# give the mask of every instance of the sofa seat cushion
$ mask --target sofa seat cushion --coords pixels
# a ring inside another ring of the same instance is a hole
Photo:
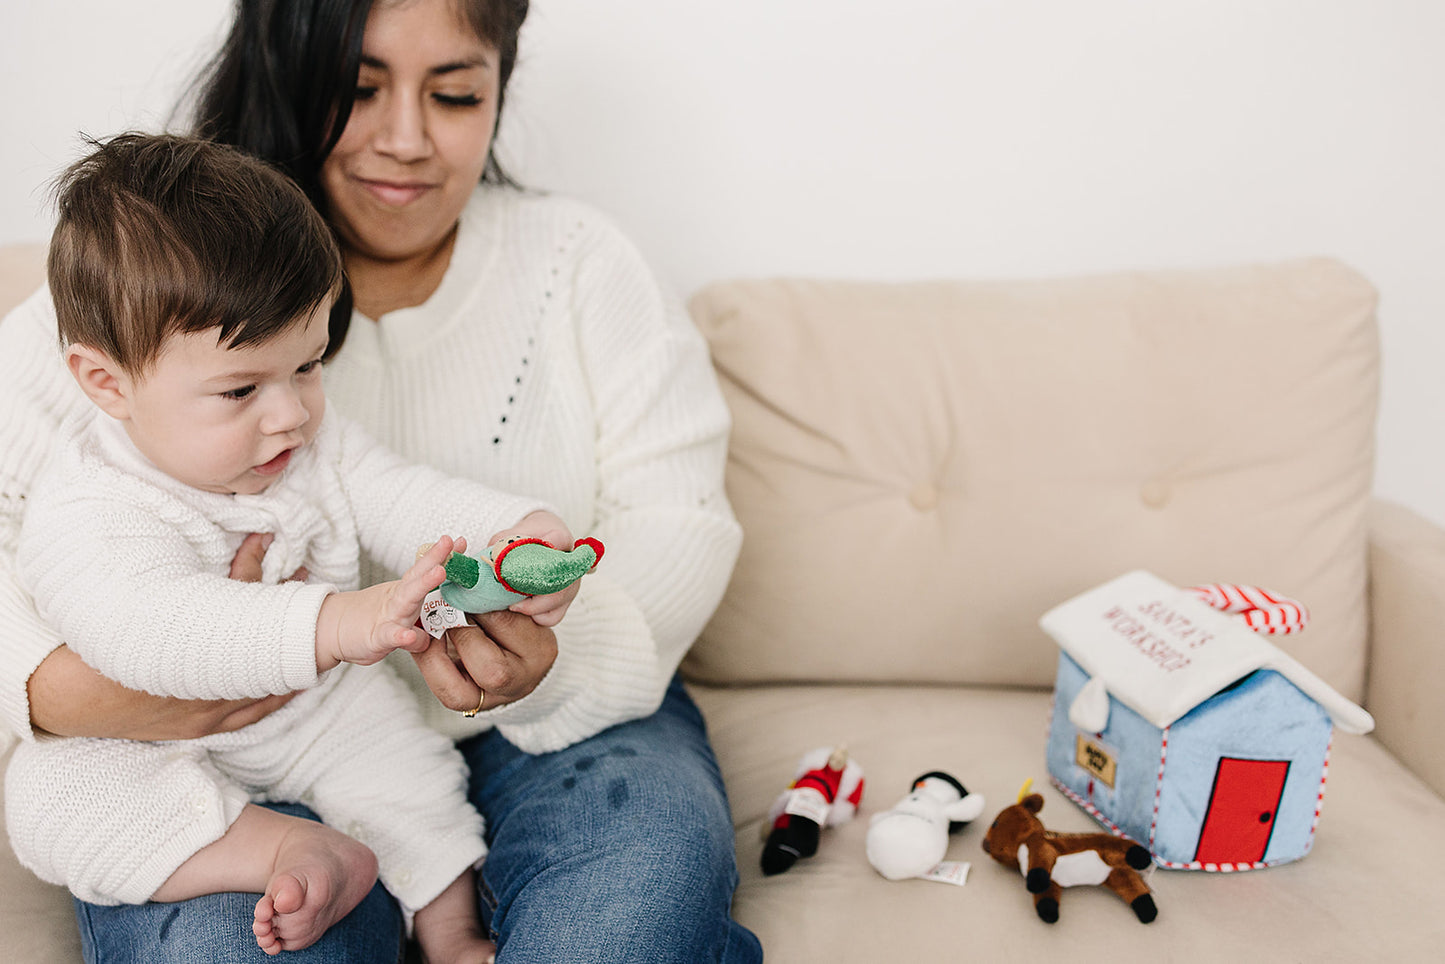
[[[1063,894],[1057,925],[1038,921],[1020,873],[995,862],[980,850],[984,832],[998,810],[1015,800],[1026,777],[1047,800],[1040,817],[1051,830],[1096,832],[1098,825],[1047,783],[1043,742],[1050,708],[1049,692],[968,687],[824,686],[712,687],[690,687],[707,719],[734,812],[741,879],[733,916],[756,932],[772,962],[938,960],[1115,962],[1123,958],[1145,961],[1296,960],[1435,960],[1445,939],[1445,922],[1431,883],[1445,864],[1445,804],[1370,737],[1335,736],[1323,813],[1312,852],[1296,863],[1231,875],[1147,870],[1160,913],[1155,923],[1141,926],[1127,906],[1102,888],[1076,887]],[[947,858],[972,863],[963,888],[917,880],[889,882],[874,871],[863,851],[869,816],[890,808],[907,793],[911,780],[932,769],[949,772],[987,799],[984,816],[951,839]],[[824,833],[817,854],[778,876],[764,877],[758,867],[766,812],[807,749],[843,743],[863,766],[866,784],[859,816]]]
[[[1334,260],[1312,259],[1263,266],[1008,282],[867,283],[776,280],[733,282],[707,287],[691,301],[692,312],[707,337],[734,420],[726,485],[746,536],[733,580],[714,618],[684,664],[689,677],[707,682],[935,682],[1049,686],[1057,651],[1035,624],[1047,608],[1125,572],[1142,567],[1180,586],[1217,582],[1254,583],[1303,601],[1313,612],[1312,626],[1283,646],[1351,700],[1362,698],[1365,660],[1365,525],[1372,470],[1378,363],[1374,290],[1360,275]]]

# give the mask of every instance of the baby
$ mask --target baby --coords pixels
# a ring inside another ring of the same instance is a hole
[[[341,257],[324,221],[289,178],[231,149],[193,139],[125,134],[105,143],[62,175],[48,273],[67,365],[95,409],[67,431],[27,507],[17,559],[40,612],[90,665],[125,686],[175,698],[220,699],[304,691],[267,718],[233,733],[169,742],[43,738],[18,748],[6,777],[6,815],[12,845],[26,867],[93,903],[176,901],[223,891],[257,891],[254,937],[267,954],[307,947],[362,900],[378,877],[410,916],[427,961],[485,961],[494,953],[477,920],[474,870],[485,854],[481,816],[467,803],[465,764],[448,739],[425,727],[408,689],[379,661],[396,649],[417,653],[433,643],[416,625],[424,598],[442,579],[453,539],[434,537],[453,519],[497,537],[528,535],[570,548],[572,535],[543,505],[405,463],[326,408],[320,371],[331,350],[328,319],[343,282]],[[229,561],[251,531],[271,534],[260,585],[228,580]],[[360,548],[404,577],[358,590]],[[540,600],[539,620],[559,620],[576,586]],[[254,801],[305,802],[325,823],[281,814]],[[415,562],[417,544],[436,542]],[[305,582],[284,578],[304,567]]]

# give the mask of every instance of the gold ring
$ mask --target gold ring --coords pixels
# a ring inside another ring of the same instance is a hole
[[[476,708],[468,711],[461,711],[463,716],[467,718],[472,718],[482,711],[483,703],[485,699],[485,693],[483,690],[479,696],[479,700]]]

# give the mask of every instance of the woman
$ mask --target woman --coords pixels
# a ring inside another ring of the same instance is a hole
[[[527,0],[242,0],[233,29],[199,97],[197,130],[264,156],[289,171],[325,212],[344,248],[355,308],[345,342],[326,375],[330,401],[406,456],[552,502],[576,532],[597,535],[609,551],[554,634],[522,612],[498,614],[453,639],[460,667],[440,645],[406,667],[434,725],[456,738],[472,769],[471,798],[487,819],[491,849],[480,874],[481,913],[504,962],[760,960],[756,939],[726,916],[736,878],[729,811],[701,719],[674,677],[676,666],[720,597],[740,539],[720,485],[727,421],[700,338],[624,239],[587,207],[509,188],[490,150]],[[228,730],[257,719],[285,700],[195,704],[127,692],[96,675],[40,627],[7,578],[0,586],[0,686],[0,707],[13,724],[61,734],[164,739]],[[6,502],[5,561],[13,558],[10,525],[55,422],[76,403],[53,351],[53,314],[42,291],[0,325],[0,446]],[[239,960],[249,951],[250,901],[222,894],[180,904],[114,908],[77,904],[88,960]],[[378,890],[321,941],[289,960],[396,961],[401,943],[400,915]],[[257,539],[237,558],[236,576],[255,569]]]

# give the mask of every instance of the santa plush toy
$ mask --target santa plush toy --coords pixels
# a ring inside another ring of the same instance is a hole
[[[793,782],[774,802],[764,826],[766,841],[760,858],[764,874],[773,875],[787,871],[799,859],[816,854],[822,827],[839,825],[851,819],[856,812],[863,792],[864,782],[861,765],[849,758],[846,749],[840,746],[836,748],[822,747],[809,752],[800,761]]]

